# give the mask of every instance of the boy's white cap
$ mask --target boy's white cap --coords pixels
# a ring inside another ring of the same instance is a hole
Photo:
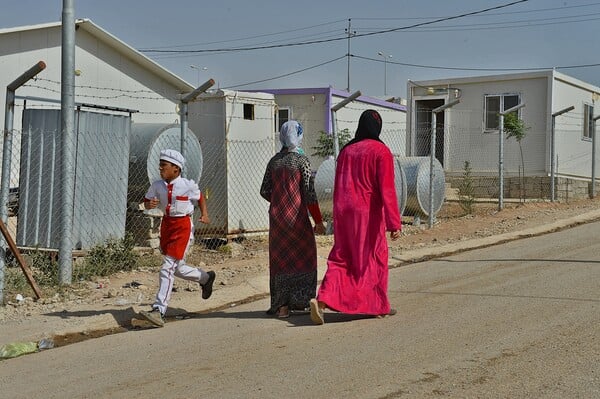
[[[182,170],[185,163],[185,160],[182,154],[179,152],[175,150],[169,149],[165,149],[160,152],[160,160],[164,160],[176,165]]]

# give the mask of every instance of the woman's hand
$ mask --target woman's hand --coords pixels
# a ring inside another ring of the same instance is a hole
[[[392,241],[393,241],[397,240],[400,236],[400,230],[390,231],[390,237]]]
[[[314,233],[318,235],[324,235],[326,231],[324,224],[322,222],[320,223],[315,224],[314,229]]]

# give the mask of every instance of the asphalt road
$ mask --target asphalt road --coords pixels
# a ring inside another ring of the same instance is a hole
[[[390,273],[390,298],[399,315],[383,319],[362,318],[326,313],[326,325],[313,327],[307,314],[281,320],[265,316],[269,300],[261,300],[219,312],[209,313],[154,329],[112,335],[0,362],[0,398],[306,398],[428,398],[434,397],[467,398],[600,398],[600,221],[559,232],[393,269]]]

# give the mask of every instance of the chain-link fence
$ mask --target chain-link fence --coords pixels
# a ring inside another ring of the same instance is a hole
[[[36,269],[56,269],[56,257],[62,235],[71,230],[75,258],[83,256],[74,266],[74,280],[136,267],[135,247],[157,250],[160,216],[142,208],[143,197],[151,181],[159,178],[158,168],[159,152],[165,148],[181,149],[180,124],[132,124],[128,115],[81,112],[76,120],[74,180],[72,225],[65,228],[60,221],[62,195],[60,118],[58,110],[24,112],[22,131],[14,131],[10,184],[8,229],[21,250],[28,253]],[[499,133],[463,129],[465,119],[481,117],[474,112],[450,110],[436,130],[434,161],[430,159],[431,127],[421,126],[412,134],[400,126],[384,126],[381,136],[396,158],[396,185],[400,209],[405,216],[428,218],[430,212],[434,217],[447,200],[476,199],[497,200],[499,195]],[[197,211],[194,217],[198,243],[225,242],[229,238],[268,234],[268,203],[258,195],[267,162],[281,148],[272,118],[273,129],[255,139],[239,139],[233,136],[215,138],[189,131],[185,133],[185,177],[197,180],[207,200],[211,225],[199,225]],[[550,199],[550,183],[548,172],[548,130],[530,127],[521,143],[511,139],[504,140],[504,196],[507,200]],[[565,150],[564,146],[578,134],[575,119],[564,119],[556,126],[557,153],[558,189],[575,196],[573,188],[577,180],[587,186],[585,176],[578,179],[567,179],[566,174],[591,171],[591,158],[588,154],[589,146]],[[323,134],[322,121],[296,115],[296,119],[305,126],[304,148],[315,174],[315,185],[325,217],[331,214],[335,162],[322,154],[314,155],[319,136]],[[351,138],[360,115],[352,120],[347,115],[341,124]]]

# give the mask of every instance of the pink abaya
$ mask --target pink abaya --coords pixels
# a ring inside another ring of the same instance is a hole
[[[325,303],[332,310],[350,314],[384,315],[391,311],[387,294],[388,282],[388,249],[385,231],[401,230],[401,220],[394,182],[394,159],[388,147],[378,140],[366,139],[343,148],[337,161],[334,191],[334,208],[333,212],[334,230],[334,245],[328,257],[326,274],[319,289],[317,299]]]

